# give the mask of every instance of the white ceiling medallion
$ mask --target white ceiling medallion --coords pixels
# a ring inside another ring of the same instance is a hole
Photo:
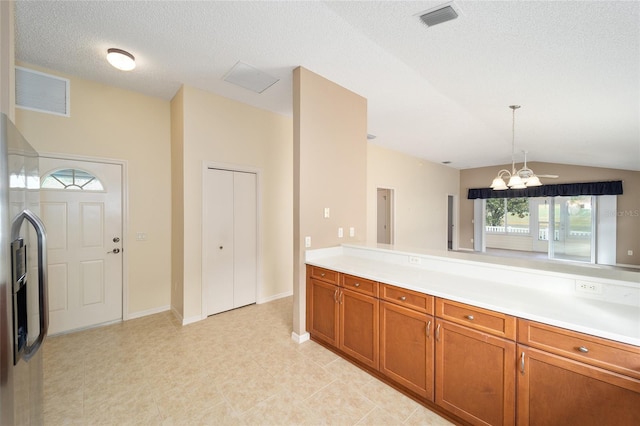
[[[279,81],[280,80],[260,70],[242,62],[237,62],[223,78],[223,80],[257,93],[262,93],[267,89]]]

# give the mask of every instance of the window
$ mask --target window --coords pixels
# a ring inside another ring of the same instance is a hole
[[[82,190],[87,191],[103,191],[104,187],[98,178],[85,171],[74,169],[62,169],[51,173],[42,178],[41,185],[42,189]]]
[[[529,220],[530,218],[528,198],[494,198],[486,200],[486,212],[485,216],[486,222],[486,233],[516,234],[526,235],[530,234],[530,227]]]

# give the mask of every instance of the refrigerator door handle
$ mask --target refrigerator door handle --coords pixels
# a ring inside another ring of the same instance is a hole
[[[11,239],[14,240],[19,237],[22,224],[26,219],[35,229],[37,237],[38,267],[39,305],[40,332],[37,338],[32,344],[25,347],[23,358],[28,361],[38,350],[44,341],[48,331],[49,319],[48,294],[47,259],[46,234],[44,225],[40,218],[28,209],[25,209],[14,221],[12,227],[12,235]]]

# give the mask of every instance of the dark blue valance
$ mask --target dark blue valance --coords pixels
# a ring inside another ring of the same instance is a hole
[[[544,185],[522,189],[512,189],[497,191],[490,188],[477,188],[468,190],[468,199],[512,198],[531,197],[577,196],[584,195],[619,195],[623,194],[622,181],[608,181],[606,182],[592,182]]]

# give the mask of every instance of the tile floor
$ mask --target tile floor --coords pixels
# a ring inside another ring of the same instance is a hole
[[[292,301],[291,297],[260,305],[254,305],[217,315],[184,327],[168,312],[90,330],[48,338],[44,347],[45,379],[45,424],[58,425],[296,425],[451,425],[447,421],[313,342],[298,344],[291,341]]]

